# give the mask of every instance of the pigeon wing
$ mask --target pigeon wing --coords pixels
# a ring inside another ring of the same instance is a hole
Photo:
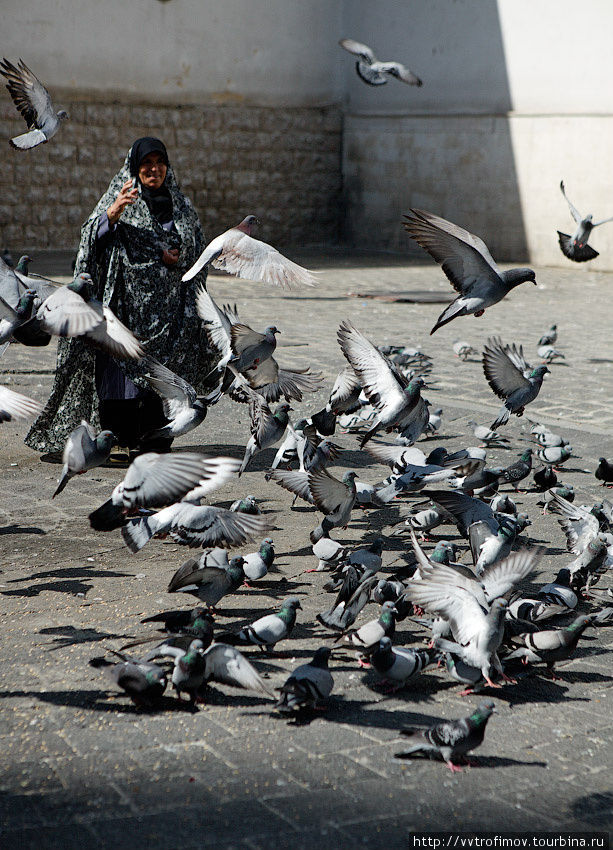
[[[245,279],[260,281],[287,288],[296,285],[315,286],[315,280],[311,272],[286,258],[272,246],[237,230],[238,238],[233,238],[226,241],[222,251],[212,263],[214,267]]]
[[[20,58],[18,68],[5,59],[0,64],[0,71],[8,80],[7,88],[16,107],[26,122],[29,128],[40,128],[46,120],[55,118],[50,96],[46,88],[36,76]]]
[[[426,212],[411,208],[410,215],[404,215],[404,226],[410,236],[438,262],[454,288],[459,294],[464,294],[475,278],[489,278],[492,283],[501,284],[500,272],[484,242],[477,236],[450,222]]]
[[[235,648],[222,643],[211,645],[204,654],[206,663],[205,672],[205,681],[210,680],[240,688],[256,691],[277,698],[266,684],[252,664]]]
[[[35,415],[41,412],[42,406],[37,402],[4,386],[0,386],[0,422],[5,422],[10,421],[15,418],[24,418]]]
[[[147,356],[143,364],[147,371],[145,377],[155,391],[164,399],[174,400],[182,405],[192,406],[197,398],[197,393],[193,386],[180,376],[165,366],[153,357]]]
[[[568,198],[565,191],[564,181],[560,181],[560,187],[561,191],[569,207],[572,216],[574,220],[579,225],[583,219],[583,217],[577,209],[571,202]]]
[[[536,547],[532,549],[522,549],[497,562],[486,568],[481,578],[489,602],[504,595],[516,584],[527,577],[536,567],[545,552],[544,547]]]
[[[218,307],[204,286],[200,286],[196,293],[196,306],[198,314],[205,326],[205,330],[210,343],[221,355],[223,359],[231,357],[231,321],[224,310]]]
[[[206,458],[197,453],[186,453],[164,454],[148,453],[138,456],[129,467],[123,482],[122,495],[123,502],[126,507],[137,505],[144,507],[160,507],[172,503],[194,488],[201,480],[210,477],[210,468],[207,467]]]
[[[323,513],[327,515],[333,514],[349,497],[349,492],[348,488],[345,484],[329,474],[324,468],[314,473],[308,473],[308,480],[313,500],[317,508]]]
[[[391,408],[401,406],[404,400],[403,390],[408,382],[401,378],[389,359],[384,355],[358,330],[349,321],[342,321],[337,334],[337,338],[344,355],[355,371],[370,402],[380,413],[385,412]]]
[[[359,57],[364,63],[371,64],[377,61],[376,57],[372,49],[366,45],[350,38],[344,38],[339,41],[339,45],[350,53]]]
[[[497,337],[488,338],[483,354],[483,367],[485,376],[493,392],[500,398],[504,400],[518,389],[525,389],[530,386],[529,381],[524,376],[522,371],[514,364]]]

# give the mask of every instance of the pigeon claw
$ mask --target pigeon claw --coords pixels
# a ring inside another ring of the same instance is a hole
[[[447,767],[453,772],[451,773],[458,773],[463,772],[461,767],[448,760],[446,763]]]

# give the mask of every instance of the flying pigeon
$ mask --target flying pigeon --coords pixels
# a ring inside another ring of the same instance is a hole
[[[570,210],[572,216],[577,226],[572,236],[558,231],[559,243],[562,252],[567,258],[576,262],[585,262],[596,258],[599,254],[587,243],[594,228],[612,220],[613,216],[597,222],[592,221],[592,214],[583,217],[566,196],[564,181],[560,181],[560,188]]]
[[[265,616],[242,628],[237,633],[229,632],[224,632],[218,635],[217,640],[230,645],[253,645],[258,646],[263,650],[270,652],[274,650],[276,643],[290,637],[296,622],[297,610],[302,608],[300,601],[297,597],[290,597],[284,601],[279,611]]]
[[[325,469],[320,469],[313,473],[308,473],[308,484],[315,506],[325,515],[319,526],[311,532],[310,538],[312,543],[316,542],[334,527],[347,527],[351,516],[351,512],[356,500],[355,471],[346,472],[341,482]]]
[[[224,508],[206,505],[195,505],[189,502],[178,502],[160,510],[156,513],[126,520],[121,529],[122,536],[127,547],[133,552],[137,552],[154,536],[162,537],[169,535],[178,543],[192,548],[207,547],[233,548],[254,540],[271,528],[270,519],[262,516],[252,516],[231,511]],[[217,477],[220,483],[224,472]]]
[[[491,428],[494,429],[507,423],[512,412],[521,417],[526,406],[537,397],[542,385],[544,377],[550,371],[546,366],[542,365],[531,371],[527,378],[513,361],[498,337],[490,337],[484,349],[483,356],[483,367],[485,376],[493,392],[500,398],[504,400],[504,404]]]
[[[125,691],[135,705],[140,708],[152,708],[158,703],[166,688],[167,682],[167,674],[163,668],[153,663],[129,658],[121,653],[112,653],[122,659],[118,662],[113,662],[101,657],[92,658],[89,662],[90,666],[103,669],[121,689]]]
[[[416,752],[423,752],[427,754],[438,754],[444,759],[451,772],[461,772],[462,768],[456,764],[457,758],[463,758],[469,752],[477,748],[483,742],[486,726],[491,714],[496,711],[494,703],[485,701],[480,703],[470,716],[459,720],[438,722],[430,726],[412,726],[401,729],[401,734],[411,738],[411,748],[402,752],[393,754],[398,758],[405,758]]]
[[[70,433],[65,444],[63,452],[63,467],[57,488],[51,498],[55,498],[63,490],[70,479],[76,475],[81,474],[106,462],[116,441],[115,435],[110,430],[103,430],[97,434],[90,424],[83,419],[81,424]]]
[[[373,86],[378,86],[386,84],[390,76],[395,78],[402,82],[419,87],[423,85],[422,80],[401,63],[394,61],[383,62],[378,60],[371,48],[350,38],[344,38],[339,41],[340,46],[353,55],[359,57],[356,63],[356,71],[359,77],[367,84]]]
[[[341,350],[358,376],[370,403],[377,409],[377,417],[372,426],[360,440],[361,448],[383,427],[388,431],[395,427],[401,430],[410,423],[412,415],[421,400],[420,392],[425,383],[421,377],[409,382],[402,377],[387,357],[381,354],[367,338],[348,321],[343,321],[340,326],[337,335]],[[429,417],[426,410],[426,425]]]
[[[147,434],[148,439],[161,437],[174,439],[187,433],[202,423],[207,415],[208,407],[216,403],[220,395],[216,390],[205,396],[198,397],[195,389],[191,384],[151,356],[146,356],[143,361],[142,365],[146,370],[145,377],[152,388],[162,399],[164,416],[168,420],[167,424]]]
[[[19,393],[4,386],[0,386],[0,422],[8,422],[20,418],[25,418],[39,414],[42,409],[42,405],[35,401]]]
[[[317,650],[309,663],[297,666],[280,689],[280,696],[273,709],[284,715],[294,715],[309,710],[317,709],[325,702],[332,692],[334,681],[328,667],[331,649],[327,647],[322,647]]]
[[[68,114],[64,109],[55,113],[49,93],[42,83],[21,59],[16,67],[5,58],[0,63],[0,72],[9,81],[6,86],[17,109],[25,120],[29,131],[10,140],[11,146],[21,150],[26,150],[46,142],[58,132],[62,120],[68,119]]]
[[[351,412],[359,406],[359,398],[362,388],[360,381],[352,366],[348,364],[338,375],[324,409],[312,415],[311,420],[321,435],[330,436],[335,433],[336,419],[341,413]]]
[[[536,285],[535,272],[528,268],[516,268],[501,272],[496,265],[485,243],[478,237],[458,226],[437,216],[412,208],[410,214],[404,216],[404,226],[410,236],[438,262],[459,296],[442,312],[430,334],[457,317],[472,314],[480,317],[487,308],[500,301],[515,287],[524,282],[531,281]]]
[[[281,439],[287,427],[291,406],[286,402],[279,404],[273,413],[264,399],[255,392],[248,390],[250,398],[251,436],[247,444],[243,460],[238,473],[239,476],[244,472],[251,460],[256,454],[273,445]]]
[[[183,282],[193,279],[206,265],[211,264],[216,268],[245,279],[260,281],[287,288],[297,285],[315,286],[316,282],[311,272],[288,259],[267,243],[254,239],[250,234],[258,219],[253,215],[248,215],[236,226],[216,237],[208,244],[196,262],[182,277]]]
[[[194,453],[179,452],[170,454],[147,453],[137,456],[127,470],[124,479],[115,488],[109,500],[88,516],[93,529],[104,531],[109,531],[126,524],[126,514],[132,509],[142,507],[161,507],[185,496],[197,486],[201,488],[206,482],[213,490],[235,470],[234,458],[212,458]]]

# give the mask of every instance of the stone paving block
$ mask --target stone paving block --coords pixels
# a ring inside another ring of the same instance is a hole
[[[21,850],[59,850],[94,850],[107,846],[92,831],[88,825],[69,824],[71,825],[47,826],[37,827],[21,830],[17,835],[8,830],[3,833],[0,829],[0,842],[7,841],[6,846],[17,847]]]

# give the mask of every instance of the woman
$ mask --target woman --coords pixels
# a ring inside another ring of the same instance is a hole
[[[88,272],[94,281],[96,298],[107,304],[144,344],[147,354],[158,359],[200,390],[213,365],[204,332],[196,312],[193,282],[181,284],[182,275],[197,259],[205,244],[197,214],[178,186],[162,141],[146,136],[135,141],[119,171],[83,226],[74,273]],[[171,441],[147,441],[146,434],[164,423],[161,401],[148,387],[142,364],[117,360],[88,346],[79,339],[59,340],[55,382],[48,403],[26,437],[26,444],[40,452],[60,452],[69,433],[83,419],[114,432],[120,445],[139,450],[168,450]],[[194,282],[204,282],[205,274]]]

